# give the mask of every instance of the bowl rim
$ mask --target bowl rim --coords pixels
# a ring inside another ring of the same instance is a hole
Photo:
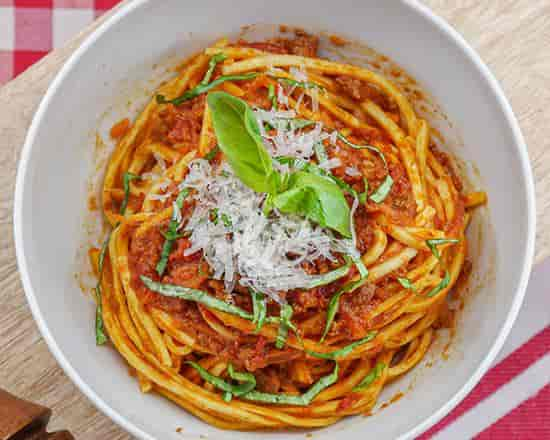
[[[474,65],[496,98],[512,131],[515,146],[519,156],[521,171],[525,180],[525,196],[527,204],[527,239],[524,244],[524,254],[518,286],[511,306],[495,340],[484,359],[480,361],[475,371],[450,400],[429,416],[407,432],[400,434],[399,439],[410,439],[422,433],[438,422],[446,415],[471,391],[488,369],[502,347],[514,323],[523,302],[535,252],[536,214],[535,186],[527,149],[520,127],[511,107],[497,80],[475,51],[453,27],[427,7],[416,0],[398,0],[406,7],[425,18],[450,38]],[[13,219],[16,259],[25,294],[33,316],[44,339],[58,363],[71,380],[91,401],[95,406],[123,429],[141,439],[154,440],[153,436],[139,428],[105,402],[83,379],[67,359],[55,340],[39,308],[30,278],[28,265],[23,243],[23,221],[22,217],[24,184],[27,175],[28,163],[32,154],[38,128],[48,108],[53,97],[61,87],[66,77],[80,59],[108,29],[114,26],[134,10],[149,2],[151,0],[133,0],[118,9],[88,36],[84,40],[64,64],[49,86],[34,115],[21,152],[17,172],[14,198]]]

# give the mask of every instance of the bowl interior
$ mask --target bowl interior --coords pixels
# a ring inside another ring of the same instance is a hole
[[[438,102],[453,124],[444,123],[439,117],[429,116],[449,141],[453,152],[467,162],[476,163],[483,188],[489,193],[489,211],[476,218],[470,235],[470,255],[476,264],[468,298],[447,360],[442,360],[443,339],[437,340],[426,359],[431,368],[421,366],[386,390],[381,400],[387,400],[398,391],[406,391],[404,397],[372,417],[353,417],[314,434],[318,439],[343,434],[359,439],[366,431],[379,438],[411,436],[443,415],[473,385],[495,355],[519,307],[531,259],[534,229],[531,177],[521,137],[501,96],[469,51],[440,23],[418,6],[398,1],[389,2],[341,0],[337,2],[290,1],[282,0],[270,3],[242,0],[237,5],[209,0],[186,2],[167,0],[161,2],[137,1],[125,9],[78,51],[78,58],[65,67],[38,112],[23,153],[16,194],[15,222],[18,260],[29,301],[43,333],[62,366],[95,403],[133,433],[146,438],[178,439],[206,434],[216,438],[258,438],[260,434],[223,432],[204,424],[161,397],[141,394],[118,354],[112,349],[95,347],[92,328],[94,307],[91,299],[82,294],[76,274],[81,270],[77,256],[83,254],[83,246],[95,232],[87,214],[88,176],[101,176],[97,167],[107,154],[94,147],[96,132],[132,111],[127,104],[129,96],[134,108],[165,75],[156,64],[183,57],[226,35],[237,36],[245,23],[282,23],[316,32],[324,31],[364,42],[399,63]],[[282,438],[301,438],[303,432],[261,433]],[[274,28],[259,26],[260,34]]]

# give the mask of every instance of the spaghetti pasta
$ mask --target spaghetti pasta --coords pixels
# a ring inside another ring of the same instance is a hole
[[[112,228],[103,250],[92,249],[89,254],[98,277],[96,330],[99,344],[108,338],[135,372],[141,392],[158,392],[208,423],[224,429],[244,430],[322,427],[346,416],[370,411],[385,384],[406,373],[423,358],[435,334],[447,298],[462,270],[466,256],[465,230],[470,210],[486,202],[485,192],[465,194],[448,157],[431,143],[429,123],[416,115],[410,102],[387,78],[366,69],[316,58],[317,39],[300,32],[295,39],[229,44],[225,39],[183,63],[177,77],[165,84],[132,124],[125,120],[112,128],[118,143],[108,163],[103,184],[103,211]],[[365,86],[375,90],[379,100],[362,93]]]

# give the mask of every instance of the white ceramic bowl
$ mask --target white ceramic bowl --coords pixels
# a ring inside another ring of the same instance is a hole
[[[463,137],[463,146],[456,146],[458,155],[476,164],[489,197],[491,222],[482,224],[483,242],[472,239],[477,286],[460,317],[458,331],[447,361],[440,361],[441,344],[435,344],[428,357],[434,365],[430,368],[420,366],[384,393],[383,400],[396,391],[412,387],[402,399],[372,417],[352,417],[314,434],[317,439],[345,435],[350,439],[362,439],[367,432],[371,438],[411,438],[439,420],[470,391],[490,365],[504,341],[520,308],[533,256],[535,229],[534,187],[526,149],[518,124],[497,82],[472,49],[452,28],[424,7],[412,1],[345,0],[319,1],[278,0],[269,2],[246,0],[230,2],[165,0],[161,2],[140,0],[123,7],[81,45],[52,83],[35,116],[22,153],[16,185],[14,220],[18,264],[30,307],[48,345],[67,374],[100,409],[134,435],[146,439],[198,438],[200,433],[215,438],[256,439],[267,436],[288,439],[303,438],[303,433],[234,433],[215,430],[158,396],[141,394],[115,350],[95,347],[92,329],[93,304],[82,294],[74,277],[75,257],[82,243],[88,178],[93,172],[93,134],[105,109],[112,108],[117,117],[125,116],[121,98],[128,85],[150,77],[152,65],[177,52],[181,57],[226,34],[235,35],[243,24],[282,23],[312,30],[323,30],[363,41],[402,65],[434,96]],[[177,435],[177,426],[185,429]]]

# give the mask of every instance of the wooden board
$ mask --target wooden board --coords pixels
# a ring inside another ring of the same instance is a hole
[[[0,319],[0,386],[23,398],[33,400],[54,410],[51,429],[69,429],[79,440],[94,439],[126,439],[131,438],[105,416],[97,411],[64,374],[49,352],[36,327],[25,300],[16,266],[12,229],[12,203],[17,161],[24,137],[38,103],[57,71],[86,35],[97,26],[97,21],[63,49],[56,50],[0,90],[0,189]],[[538,223],[536,258],[537,263],[550,254],[550,136],[546,133],[550,114],[550,3],[546,0],[496,0],[480,2],[473,0],[427,0],[426,4],[452,24],[478,52],[500,81],[518,118],[527,142],[536,180]]]

